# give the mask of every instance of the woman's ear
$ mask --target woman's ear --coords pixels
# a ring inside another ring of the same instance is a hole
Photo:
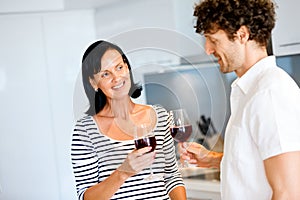
[[[248,41],[250,34],[249,29],[244,25],[242,25],[237,32],[237,36],[239,40],[242,44],[246,43]]]
[[[96,91],[98,88],[97,84],[95,80],[89,77],[89,81],[91,85],[94,89]]]

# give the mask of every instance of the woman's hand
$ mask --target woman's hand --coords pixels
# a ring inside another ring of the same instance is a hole
[[[136,149],[132,151],[132,152],[127,155],[127,157],[120,167],[117,170],[121,172],[123,172],[129,177],[134,175],[138,173],[143,170],[143,169],[148,167],[153,163],[155,156],[155,152],[148,152],[153,148],[151,147],[144,147],[146,148]]]
[[[90,187],[85,191],[84,196],[84,200],[106,200],[110,199],[115,194],[128,178],[136,174],[145,168],[151,165],[154,160],[155,154],[154,152],[149,152],[152,147],[146,147],[138,150],[134,150],[128,154],[125,160],[118,169],[111,174],[109,178],[107,178],[103,181],[102,181],[95,185]]]

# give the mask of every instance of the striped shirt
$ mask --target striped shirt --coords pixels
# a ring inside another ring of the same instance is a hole
[[[133,140],[120,141],[112,139],[102,134],[99,130],[92,116],[86,116],[77,121],[74,129],[71,150],[71,155],[74,174],[75,176],[78,199],[83,200],[83,195],[86,189],[104,180],[123,163],[127,156],[135,147]],[[184,185],[176,164],[175,149],[169,129],[169,116],[166,110],[159,106],[153,106],[157,116],[157,123],[154,129],[155,136],[157,141],[155,162],[152,165],[153,172],[162,176],[164,178],[157,180],[148,181],[142,180],[150,174],[150,170],[148,167],[125,181],[125,182],[114,195],[111,199],[115,200],[120,199],[140,200],[144,199],[159,200],[169,200],[168,193],[176,187]]]

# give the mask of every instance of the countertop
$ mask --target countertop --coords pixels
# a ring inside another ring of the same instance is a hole
[[[189,200],[219,200],[221,199],[220,190],[220,173],[218,169],[199,168],[197,167],[190,167],[188,168],[182,169],[180,170],[182,174],[185,185],[187,191],[187,195]]]

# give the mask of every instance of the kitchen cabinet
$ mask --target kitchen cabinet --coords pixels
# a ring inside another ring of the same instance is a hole
[[[144,0],[142,1],[120,2],[118,6],[104,7],[99,7],[96,11],[95,17],[96,27],[96,33],[98,38],[105,38],[118,44],[122,47],[134,63],[133,66],[138,66],[145,65],[149,63],[168,64],[178,64],[182,61],[189,62],[198,62],[202,60],[206,62],[212,58],[205,55],[204,46],[204,38],[195,32],[194,23],[195,25],[195,19],[193,15],[195,3],[198,3],[198,0],[189,0],[185,1],[179,0]],[[198,60],[190,60],[195,57]],[[117,13],[117,15],[113,15],[110,13]],[[109,15],[110,20],[106,20]]]
[[[163,71],[171,66],[177,66],[182,63],[206,63],[214,60],[211,56],[207,56],[204,50],[204,37],[196,33],[194,27],[195,19],[193,15],[194,5],[199,0],[144,0],[142,1],[119,2],[117,6],[100,7],[96,9],[95,16],[96,36],[110,41],[119,45],[124,51],[130,60],[136,82],[144,83],[144,74],[155,73]],[[138,103],[146,103],[145,94],[143,89],[141,98],[134,100]],[[110,20],[106,19],[108,15]]]
[[[0,95],[1,101],[0,108],[1,112],[0,117],[1,122],[0,141],[0,183],[2,187],[2,192],[0,195],[0,199],[40,199],[43,195],[43,199],[48,200],[59,199],[59,188],[56,163],[55,150],[51,125],[51,114],[47,80],[46,57],[43,50],[44,44],[42,30],[42,17],[34,15],[14,15],[10,16],[0,16],[1,35],[0,40],[1,45],[0,50],[0,68],[2,80]]]
[[[80,77],[81,57],[88,44],[95,40],[94,11],[88,9],[74,11],[25,14],[9,14],[0,16],[1,35],[0,40],[0,96],[1,100],[0,111],[1,130],[0,135],[0,199],[14,200],[23,199],[37,200],[41,199],[48,200],[76,199],[76,192],[70,157],[70,145],[73,126],[76,117],[73,111],[77,106],[78,99],[74,95],[76,77]]]
[[[178,52],[182,58],[181,62],[186,63],[194,63],[209,62],[214,60],[213,56],[208,56],[205,51],[204,45],[205,43],[205,38],[201,35],[195,32],[196,17],[194,15],[194,10],[195,4],[199,4],[199,0],[173,0],[174,14],[175,26],[175,30],[183,36],[177,40],[178,48]]]
[[[46,56],[47,82],[47,93],[48,91],[51,110],[51,125],[56,158],[57,173],[60,198],[62,200],[67,199],[69,200],[76,199],[75,184],[70,158],[70,146],[71,138],[74,122],[79,116],[75,111],[81,112],[82,115],[87,104],[80,104],[85,97],[83,92],[75,96],[75,92],[83,89],[82,84],[78,83],[78,77],[80,77],[81,61],[83,53],[89,44],[95,40],[94,15],[94,10],[86,9],[80,10],[46,13],[42,14],[43,22],[44,51]]]
[[[108,8],[104,7],[99,7],[96,11],[95,17],[96,27],[96,33],[98,38],[104,38],[119,45],[130,59],[133,68],[150,63],[159,63],[178,64],[179,58],[176,54],[177,49],[176,38],[179,34],[175,32],[175,24],[173,6],[173,0],[145,0],[141,1],[121,2],[116,6],[112,6]],[[112,13],[117,13],[117,15],[112,15]],[[110,20],[106,20],[108,15]]]
[[[277,56],[282,56],[289,55],[300,54],[300,29],[297,21],[300,17],[299,6],[300,8],[300,1],[296,0],[289,0],[288,2],[283,0],[276,0],[278,7],[276,10],[277,14],[277,20],[273,31],[272,38],[273,53]]]

